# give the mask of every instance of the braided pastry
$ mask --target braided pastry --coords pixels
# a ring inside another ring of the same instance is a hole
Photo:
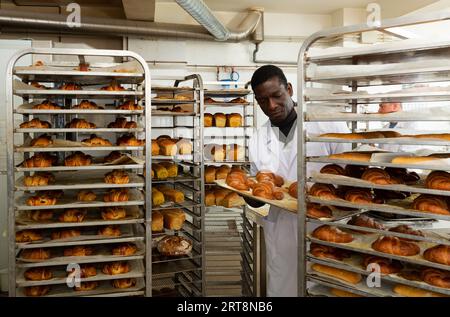
[[[336,189],[333,185],[317,183],[310,188],[309,193],[312,196],[318,197],[322,199],[328,200],[332,200],[340,198],[337,196]]]
[[[88,155],[85,154],[79,151],[78,151],[73,154],[65,158],[65,166],[86,166],[91,165],[92,161],[92,156]]]
[[[42,236],[37,232],[33,230],[24,230],[16,232],[15,237],[16,242],[21,243],[37,241],[42,240]]]
[[[443,215],[450,215],[449,207],[445,199],[438,196],[426,195],[420,195],[413,201],[412,209],[419,210],[419,211],[431,213]]]
[[[41,103],[33,106],[34,111],[35,110],[60,110],[63,108],[55,103],[48,101],[50,100],[45,100]]]
[[[60,88],[62,90],[82,90],[81,86],[77,84],[73,83],[65,83],[67,84],[63,84]]]
[[[385,230],[385,227],[380,223],[369,217],[365,215],[356,215],[358,216],[353,216],[346,224],[362,227],[370,228],[380,230]],[[372,232],[363,231],[352,229],[354,231],[358,233],[365,234],[372,234]]]
[[[52,240],[63,239],[67,239],[80,236],[81,234],[82,233],[78,230],[74,229],[67,229],[69,230],[56,231],[51,233],[51,238]]]
[[[427,177],[425,183],[427,188],[439,190],[450,190],[450,173],[443,171],[432,171]]]
[[[104,220],[117,220],[124,219],[126,216],[126,210],[122,207],[108,207],[103,210],[102,209],[101,215]]]
[[[50,210],[34,210],[29,213],[30,220],[31,219],[38,222],[41,221],[52,220],[53,216],[53,212]]]
[[[80,104],[73,106],[73,109],[84,109],[88,110],[103,109],[103,108],[98,106],[95,102],[86,100],[82,100],[80,103]]]
[[[431,285],[444,288],[450,289],[450,272],[436,269],[432,268],[427,268],[422,271],[422,272],[421,276],[424,282]]]
[[[105,264],[102,269],[102,272],[105,274],[111,275],[115,275],[127,273],[130,271],[130,267],[128,263],[127,262],[123,262],[117,261],[119,262],[114,262]]]
[[[94,253],[92,248],[87,246],[73,246],[75,247],[65,249],[64,252],[64,256],[89,256],[93,254]]]
[[[118,110],[128,110],[130,111],[143,110],[143,107],[139,106],[139,105],[134,103],[134,101],[130,100],[128,101],[127,101],[117,107]]]
[[[121,232],[119,226],[113,225],[108,225],[110,226],[105,226],[98,230],[98,235],[106,236],[117,237],[121,235]]]
[[[120,170],[115,170],[113,171],[105,174],[104,180],[106,184],[128,184],[129,182],[129,177],[127,172]]]
[[[137,123],[133,121],[127,121],[127,119],[123,117],[119,117],[113,122],[109,123],[107,127],[109,128],[113,128],[128,129],[137,128]]]
[[[48,195],[45,195],[40,193],[27,199],[26,204],[29,206],[44,206],[55,205],[57,200],[57,199]]]
[[[273,173],[269,171],[260,171],[256,174],[256,178],[257,182],[268,181],[272,182],[275,186],[280,187],[284,184],[284,179],[280,176]]]
[[[87,190],[81,190],[77,195],[77,200],[80,201],[87,201],[85,202],[95,201],[96,199],[96,195],[94,192]]]
[[[96,127],[96,125],[87,121],[84,119],[74,118],[68,125],[69,128],[82,129],[95,129]]]
[[[226,181],[227,185],[234,188],[238,190],[245,190],[245,191],[249,190],[250,186],[249,185],[249,181],[246,175],[242,173],[238,172],[230,172],[227,176]]]
[[[104,195],[104,201],[107,202],[122,202],[127,201],[129,200],[128,191],[127,189],[113,189],[108,192],[108,193]]]
[[[114,288],[123,289],[134,287],[136,284],[137,283],[135,278],[128,278],[126,279],[120,279],[114,280],[113,279],[112,284]]]
[[[364,257],[363,262],[363,268],[367,268],[370,264],[374,263],[379,265],[381,274],[394,274],[399,272],[402,270],[403,266],[400,262],[393,260],[376,256],[368,255]],[[372,270],[373,273],[376,270]]]
[[[135,137],[136,136],[130,135],[124,135],[120,137],[117,140],[116,144],[119,146],[141,146],[145,145],[145,140],[140,140]]]
[[[424,251],[423,257],[428,261],[442,264],[446,265],[450,265],[450,246],[446,245],[438,245],[428,249]]]
[[[393,184],[397,183],[393,181],[388,173],[384,170],[380,168],[369,168],[362,174],[361,179],[365,180],[372,183],[380,185],[387,185]]]
[[[50,136],[46,134],[45,134],[33,139],[32,139],[30,143],[31,147],[47,147],[52,144],[53,144],[53,142]]]
[[[90,146],[112,146],[112,143],[109,141],[103,138],[99,137],[94,134],[92,134],[89,139],[85,139],[81,141],[84,143],[85,143]]]
[[[60,214],[58,218],[60,222],[83,222],[87,213],[87,211],[86,210],[72,209],[67,209],[61,214]]]
[[[345,250],[332,247],[318,244],[314,243],[311,243],[310,248],[310,253],[316,257],[321,258],[326,258],[333,259],[338,261],[342,261],[343,259],[351,257],[349,252]]]
[[[397,255],[402,256],[413,256],[419,254],[420,250],[419,246],[414,243],[401,240],[397,237],[393,237],[383,236],[384,237],[379,237],[376,241],[372,243],[372,248],[377,251],[384,253]]]
[[[360,188],[354,188],[347,190],[345,193],[344,199],[352,203],[359,204],[369,204],[373,202],[373,197],[370,191],[371,190]]]
[[[345,175],[345,170],[340,165],[334,164],[329,164],[321,168],[320,173],[324,174],[341,175]]]
[[[389,231],[394,232],[401,233],[405,234],[418,236],[422,237],[426,236],[421,231],[412,229],[412,228],[406,225],[399,225],[395,227],[389,229]],[[414,241],[416,240],[405,238],[398,238],[404,241]]]
[[[79,286],[76,286],[74,287],[75,291],[90,291],[95,289],[99,286],[99,282],[97,281],[90,281],[88,282],[81,282]]]
[[[36,153],[36,154],[28,159],[25,160],[21,165],[26,168],[39,168],[50,167],[57,162],[57,157],[55,156],[50,155],[46,153]]]
[[[22,258],[32,260],[46,260],[50,258],[50,253],[51,255],[50,249],[36,248],[38,249],[26,249],[22,251],[21,256]]]
[[[275,185],[270,181],[261,181],[253,186],[252,191],[252,195],[258,197],[260,197],[272,200],[274,199],[278,200],[282,200],[284,197],[284,195],[280,188],[275,187]]]
[[[30,129],[34,128],[39,129],[47,129],[51,128],[51,124],[50,123],[46,121],[42,121],[38,118],[35,118],[31,120],[20,124],[20,128],[26,129]]]
[[[25,176],[24,179],[24,185],[28,187],[37,186],[46,186],[50,183],[55,181],[55,179],[53,175],[49,173],[38,172],[31,176]]]
[[[119,245],[114,248],[113,247],[112,253],[113,255],[124,256],[130,256],[136,253],[137,249],[137,247],[133,244],[128,243],[124,243]]]
[[[317,219],[324,218],[331,218],[332,216],[332,212],[330,208],[326,206],[321,206],[318,204],[313,203],[309,203],[308,205],[307,203],[307,211],[306,215],[311,218]]]
[[[295,198],[298,198],[298,182],[295,182],[293,183],[289,186],[288,191],[289,195],[290,195]]]
[[[31,268],[27,270],[24,272],[24,276],[26,280],[37,281],[48,280],[52,278],[53,276],[52,272],[49,269],[41,267],[37,267],[35,268]]]
[[[406,168],[401,168],[387,167],[384,169],[391,177],[391,179],[395,179],[396,180],[398,184],[402,184],[411,185],[417,184],[420,179],[419,175],[415,172],[408,172]]]
[[[350,233],[346,233],[335,227],[332,227],[328,225],[324,225],[322,226],[317,228],[312,232],[312,236],[320,240],[336,243],[348,243],[353,241],[353,237]]]
[[[50,286],[46,285],[41,285],[43,286],[35,286],[25,287],[25,295],[28,296],[33,297],[44,296],[48,294],[50,290]]]

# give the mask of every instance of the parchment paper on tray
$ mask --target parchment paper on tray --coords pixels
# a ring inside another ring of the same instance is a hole
[[[111,67],[107,67],[98,69],[94,69],[97,71],[106,72],[127,73],[142,73],[144,72],[142,67],[140,63],[134,60],[132,61],[123,63],[119,65]]]

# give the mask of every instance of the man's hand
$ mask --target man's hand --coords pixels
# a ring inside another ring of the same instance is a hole
[[[259,201],[243,196],[242,196],[248,205],[249,205],[254,208],[258,208],[263,206],[266,204]]]

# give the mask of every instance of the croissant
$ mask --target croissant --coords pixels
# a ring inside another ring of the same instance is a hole
[[[74,237],[77,237],[81,235],[81,233],[79,230],[73,229],[67,229],[69,230],[56,231],[51,233],[51,239],[53,240],[62,239],[66,239]]]
[[[31,268],[27,270],[24,272],[24,276],[26,280],[37,281],[48,280],[52,278],[53,276],[52,272],[49,269],[40,267],[35,267],[37,268]]]
[[[109,123],[107,127],[110,128],[128,129],[137,128],[137,123],[133,121],[127,121],[127,119],[123,117],[119,117],[113,122]]]
[[[125,135],[118,138],[116,144],[119,146],[141,146],[145,145],[145,140],[138,140],[135,136],[131,135]]]
[[[346,200],[353,203],[358,204],[369,204],[373,202],[373,197],[370,191],[371,190],[360,188],[354,188],[346,191],[344,198]]]
[[[141,110],[144,108],[140,106],[139,105],[134,103],[134,101],[130,100],[128,101],[127,101],[117,107],[118,110],[128,110],[132,111]]]
[[[83,246],[76,246],[74,247],[65,249],[64,252],[64,256],[89,256],[93,254],[94,253],[92,248],[91,247]]]
[[[42,206],[55,205],[56,203],[56,198],[45,195],[40,193],[27,199],[26,204],[29,206]]]
[[[47,186],[50,182],[54,182],[55,180],[54,176],[52,174],[48,173],[36,173],[32,176],[25,176],[24,179],[24,185],[28,187],[37,186]]]
[[[387,167],[384,169],[391,177],[391,179],[393,179],[397,181],[397,183],[401,184],[412,185],[417,184],[417,183],[420,179],[419,175],[415,172],[408,172],[406,168],[401,168]]]
[[[113,275],[128,273],[130,271],[130,267],[128,263],[126,262],[119,262],[108,263],[104,265],[102,271],[104,274]]]
[[[442,198],[437,196],[427,195],[419,195],[413,202],[412,209],[419,210],[419,211],[431,213],[443,215],[450,215],[449,207],[446,201]]]
[[[68,127],[70,128],[79,129],[95,129],[96,127],[96,125],[87,121],[84,119],[75,118],[69,123]]]
[[[367,169],[368,168],[367,166],[351,165],[346,165],[344,169],[345,173],[345,175],[350,177],[357,178],[361,178],[363,174]]]
[[[87,211],[85,210],[71,209],[67,209],[69,210],[64,211],[58,218],[60,222],[83,222],[87,213]]]
[[[324,225],[320,227],[319,227],[312,232],[312,236],[320,240],[336,243],[348,243],[353,241],[353,237],[350,233],[346,233],[335,227],[332,227],[328,225]]]
[[[114,171],[107,173],[104,178],[105,183],[112,184],[128,184],[129,182],[129,177],[127,172],[120,170],[114,170]]]
[[[325,174],[342,175],[346,175],[344,168],[336,164],[330,164],[321,168],[320,173]]]
[[[65,83],[67,84],[63,84],[60,88],[62,90],[80,90],[82,89],[81,86],[74,83]]]
[[[346,224],[362,227],[370,228],[380,230],[385,230],[385,227],[380,223],[379,223],[372,218],[369,217],[364,215],[356,215],[358,216],[353,216]],[[371,232],[357,230],[351,229],[354,231],[363,234],[371,234]]]
[[[26,129],[30,129],[34,128],[39,129],[47,129],[51,128],[51,124],[50,123],[46,121],[42,121],[38,118],[35,118],[31,120],[20,124],[20,128]]]
[[[33,106],[33,109],[38,110],[59,110],[63,108],[55,103],[49,101],[49,100],[45,100],[41,103]]]
[[[381,274],[393,274],[398,273],[402,270],[403,266],[400,262],[389,259],[376,256],[373,256],[369,255],[364,257],[363,262],[363,268],[365,268],[366,269],[369,265],[374,263],[378,265],[379,265]],[[376,270],[371,270],[374,271]]]
[[[342,261],[343,259],[348,258],[350,257],[350,253],[348,251],[328,246],[318,244],[314,243],[311,243],[310,248],[310,253],[316,257],[321,258],[326,258],[333,259],[338,261]]]
[[[92,156],[84,154],[84,153],[78,151],[73,154],[65,158],[65,166],[86,166],[91,165],[92,161]]]
[[[125,279],[121,279],[113,280],[112,283],[113,287],[121,289],[125,289],[127,288],[134,287],[136,284],[136,279],[134,278],[129,278]]]
[[[21,257],[25,259],[36,260],[46,260],[50,258],[50,249],[36,248],[38,249],[26,249],[22,251],[21,256]]]
[[[110,225],[108,226],[102,227],[102,228],[98,230],[98,235],[108,236],[117,237],[121,235],[121,232],[119,226]]]
[[[73,106],[73,109],[88,109],[88,110],[103,109],[100,107],[94,102],[86,100],[82,100],[80,103],[80,104]]]
[[[330,208],[326,206],[321,206],[318,204],[311,203],[307,204],[307,211],[306,215],[311,218],[317,219],[324,218],[331,218],[332,216],[332,212]]]
[[[450,173],[442,171],[432,171],[427,177],[425,183],[427,188],[431,189],[442,190],[450,190]]]
[[[21,243],[37,241],[42,240],[42,236],[37,232],[33,230],[22,230],[24,231],[20,231],[16,232],[15,238],[16,242]]]
[[[395,227],[389,229],[389,231],[394,232],[401,233],[405,234],[418,236],[423,237],[425,236],[424,233],[418,230],[415,230],[410,227],[406,225],[399,225]],[[415,241],[415,240],[404,238],[398,238],[404,241]]]
[[[273,173],[269,171],[259,171],[256,175],[256,180],[259,182],[265,181],[269,181],[272,182],[275,186],[280,187],[284,184],[284,179],[280,176]]]
[[[101,90],[110,91],[123,91],[126,89],[119,84],[114,82],[109,85],[110,86],[105,86],[101,88]]]
[[[380,185],[388,185],[396,183],[391,179],[391,178],[389,174],[384,170],[380,168],[368,168],[363,174],[361,177],[362,179],[375,184]]]
[[[276,188],[274,184],[270,181],[261,181],[253,186],[252,190],[252,194],[253,196],[260,197],[272,200],[274,199],[278,200],[282,200],[284,197],[284,195],[280,188]]]
[[[450,246],[446,245],[438,245],[428,249],[424,251],[423,257],[428,261],[438,263],[445,265],[450,265]]]
[[[288,191],[289,195],[290,195],[295,198],[298,198],[298,184],[299,183],[295,182],[293,183],[289,186]]]
[[[124,219],[126,216],[126,210],[122,207],[106,207],[101,213],[101,215],[104,220],[117,220]]]
[[[35,221],[40,221],[51,220],[53,217],[53,212],[50,210],[34,210],[29,213],[30,220],[31,219]]]
[[[450,289],[450,272],[436,269],[432,268],[427,268],[422,271],[421,277],[425,283],[438,287]]]
[[[25,295],[28,296],[35,297],[39,296],[43,296],[47,295],[50,291],[50,286],[46,285],[41,285],[43,286],[35,286],[25,287]]]
[[[86,139],[82,140],[82,142],[87,144],[90,146],[112,146],[112,143],[109,141],[103,138],[99,137],[94,134],[88,139]]]
[[[420,250],[419,246],[414,243],[401,240],[397,237],[393,237],[381,236],[376,241],[372,243],[372,248],[377,251],[384,253],[392,254],[402,256],[413,256],[419,254]]]
[[[129,200],[128,191],[127,189],[113,189],[108,192],[108,193],[104,195],[104,201],[107,202],[122,202],[127,201]]]
[[[53,144],[53,142],[50,136],[45,134],[33,139],[32,139],[30,143],[31,147],[47,147],[52,144]]]
[[[309,193],[312,196],[318,197],[322,199],[331,200],[338,199],[338,197],[336,193],[336,189],[333,185],[317,183],[310,188]]]
[[[21,165],[26,168],[39,168],[50,167],[57,162],[57,157],[44,153],[36,153],[35,155],[30,158],[25,160]]]
[[[130,256],[136,253],[137,249],[137,247],[133,244],[127,243],[125,243],[113,248],[112,253],[113,255],[126,256]]]
[[[97,271],[95,266],[90,264],[82,264],[84,265],[80,265],[80,278],[87,278],[92,277],[97,275]],[[69,276],[74,273],[75,270],[72,270],[72,272],[69,272],[68,275]]]
[[[96,195],[94,192],[86,190],[81,190],[77,195],[77,200],[82,201],[87,201],[87,202],[96,200]]]
[[[105,164],[106,163],[110,163],[115,161],[119,159],[125,155],[123,154],[118,151],[113,151],[107,155],[104,159]]]
[[[95,289],[99,286],[99,282],[97,281],[91,281],[87,282],[81,282],[79,286],[75,286],[75,291],[90,291]]]

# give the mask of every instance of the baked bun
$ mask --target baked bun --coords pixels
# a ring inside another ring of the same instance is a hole
[[[81,234],[80,230],[74,229],[68,229],[66,230],[56,231],[51,233],[51,239],[54,240],[63,239],[67,239],[80,236]]]
[[[24,272],[24,276],[26,280],[37,281],[48,280],[54,277],[53,276],[52,272],[47,268],[43,267],[35,267],[37,268],[32,268],[28,269]]]
[[[21,231],[17,231],[15,235],[15,241],[19,243],[31,242],[36,241],[42,240],[43,238],[41,234],[34,230],[23,230]]]
[[[51,128],[51,124],[50,123],[46,121],[42,121],[38,118],[35,118],[31,120],[20,124],[20,128],[23,129],[47,129]]]
[[[450,272],[448,271],[439,270],[434,268],[427,268],[422,271],[421,277],[425,283],[438,287],[450,289]]]
[[[345,175],[345,170],[340,165],[334,164],[329,164],[321,168],[320,173],[323,174],[341,175]]]
[[[384,253],[402,256],[413,256],[419,254],[420,250],[419,246],[414,243],[401,240],[396,237],[383,236],[378,238],[375,242],[372,243],[372,248],[377,251]]]
[[[125,110],[132,111],[143,110],[143,107],[142,107],[137,104],[133,102],[135,101],[130,100],[128,101],[127,101],[117,107],[118,110]]]
[[[50,167],[55,164],[56,164],[57,160],[57,157],[55,156],[50,155],[46,153],[36,153],[36,154],[28,159],[27,159],[20,165],[26,168],[39,168]]]
[[[105,202],[122,202],[127,201],[129,200],[128,189],[124,188],[120,189],[112,189],[107,193],[103,196]]]
[[[380,223],[369,217],[365,215],[356,215],[351,218],[347,223],[347,224],[356,226],[360,227],[364,227],[374,229],[381,230],[385,230],[385,227]],[[372,234],[372,232],[363,231],[351,229],[354,231],[358,233],[365,234]]]
[[[29,215],[30,219],[31,219],[38,222],[41,221],[52,220],[53,216],[53,211],[49,210],[32,210],[34,211],[30,211]]]
[[[62,212],[58,218],[60,222],[83,222],[86,216],[87,212],[86,210],[72,209],[67,209],[63,213]]]
[[[103,108],[98,106],[95,102],[86,100],[82,100],[79,104],[72,107],[72,109],[81,109],[90,110],[103,109]]]
[[[112,283],[113,287],[116,288],[121,289],[125,289],[130,288],[135,286],[137,282],[135,278],[129,278],[125,279],[121,279],[113,280]]]
[[[399,262],[394,260],[389,259],[376,256],[368,255],[364,257],[363,262],[363,269],[367,269],[370,264],[377,264],[380,268],[380,273],[383,274],[393,274],[398,273],[403,269],[403,265]],[[372,270],[373,273],[376,270]]]
[[[92,248],[87,246],[73,246],[75,247],[68,248],[64,250],[64,256],[89,256],[93,255],[94,252]]]
[[[94,134],[90,136],[90,138],[82,140],[82,143],[84,143],[90,146],[112,146],[112,143],[106,139],[99,137]]]
[[[361,274],[348,271],[332,267],[314,263],[311,267],[312,270],[344,281],[348,283],[354,284],[358,284],[362,279],[362,278]]]
[[[105,236],[117,237],[121,235],[121,232],[119,226],[111,225],[107,226],[105,226],[99,229],[98,231],[98,235]]]
[[[312,237],[313,237],[320,240],[325,241],[336,243],[349,243],[353,241],[353,237],[350,233],[346,233],[335,227],[332,227],[328,225],[323,225],[323,226],[316,228],[312,233]]]
[[[118,262],[114,262],[105,264],[102,269],[102,271],[104,274],[113,275],[124,274],[129,272],[130,270],[130,266],[127,262],[123,262],[119,261]]]
[[[50,249],[36,248],[38,249],[26,249],[22,251],[21,256],[22,258],[30,260],[46,260],[50,258],[50,253],[51,255]]]
[[[423,237],[425,236],[424,233],[418,230],[415,230],[410,227],[406,225],[399,225],[395,227],[389,229],[389,231],[394,232],[401,233],[405,234],[418,236]],[[416,240],[404,238],[398,238],[404,241],[414,241]]]
[[[174,256],[185,255],[191,252],[192,248],[192,241],[189,240],[180,236],[166,236],[157,244],[157,249],[162,255],[167,256]]]
[[[326,258],[341,261],[346,258],[347,258],[351,257],[349,252],[345,250],[332,247],[318,244],[314,243],[311,243],[310,248],[310,253],[314,256],[320,258]]]
[[[99,282],[97,281],[90,281],[88,282],[81,282],[79,286],[76,286],[74,287],[75,291],[90,291],[95,289],[99,286]]]
[[[124,243],[117,246],[112,249],[112,253],[113,255],[124,256],[130,256],[136,253],[137,249],[137,248],[134,244],[128,243]]]
[[[107,127],[110,128],[128,129],[132,129],[137,128],[137,123],[133,121],[126,121],[128,120],[124,117],[119,117],[113,122],[109,123]]]
[[[289,186],[288,191],[289,195],[290,195],[295,198],[298,198],[298,182],[294,182]]]
[[[92,156],[88,155],[85,154],[79,151],[78,151],[73,154],[65,158],[65,166],[86,166],[91,165],[92,161]]]
[[[103,220],[120,220],[126,218],[126,210],[122,207],[107,207],[102,210],[101,215]]]
[[[57,200],[57,199],[48,195],[42,194],[43,193],[39,193],[35,196],[33,196],[27,199],[26,204],[29,206],[44,206],[55,205]]]
[[[427,188],[431,189],[442,190],[450,191],[450,173],[443,171],[432,171],[427,177],[425,183]]]
[[[310,188],[309,193],[312,197],[313,196],[321,198],[319,199],[332,200],[340,198],[337,196],[336,189],[333,185],[327,184],[316,183]]]
[[[129,182],[129,178],[128,173],[122,170],[114,170],[114,171],[107,173],[104,178],[105,183],[110,184],[128,184]]]
[[[60,110],[63,108],[55,103],[48,101],[50,100],[45,100],[41,103],[33,106],[34,111],[35,110]]]
[[[53,144],[53,141],[49,135],[45,134],[31,140],[30,145],[32,147],[47,147]]]
[[[117,140],[116,144],[119,146],[141,146],[145,145],[145,140],[141,140],[137,139],[134,135],[124,135],[120,137]]]
[[[307,205],[307,211],[306,215],[311,218],[317,219],[324,218],[332,218],[332,212],[330,208],[326,206],[320,206],[319,204],[309,203]]]
[[[41,285],[43,286],[35,286],[25,287],[25,295],[28,296],[33,297],[44,296],[48,294],[50,290],[50,286],[46,285]]]
[[[437,196],[430,195],[424,194],[426,195],[421,195],[417,197],[414,201],[412,205],[412,209],[418,210],[423,212],[444,215],[450,215],[450,210],[448,205],[445,199],[441,197]]]
[[[423,253],[423,257],[428,261],[437,263],[445,265],[450,265],[450,246],[446,245],[437,245],[428,249]]]

